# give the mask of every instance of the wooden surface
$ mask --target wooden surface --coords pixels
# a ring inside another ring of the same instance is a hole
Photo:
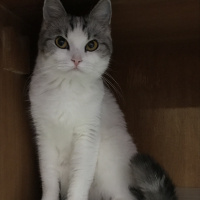
[[[20,34],[20,32],[11,26],[7,26],[9,27],[3,27],[1,31],[2,41],[2,59],[1,64],[2,62],[3,69],[16,73],[21,74],[29,74],[30,72],[30,50],[29,40],[27,36],[24,36]]]
[[[199,179],[200,175],[199,165],[200,167],[200,104],[200,50],[198,41],[191,42],[183,41],[185,42],[170,43],[134,44],[130,44],[128,47],[120,45],[115,50],[113,57],[112,66],[113,74],[122,88],[124,99],[118,98],[123,109],[128,123],[128,127],[140,151],[151,154],[157,160],[162,164],[169,173],[177,186],[184,187],[200,187]]]
[[[113,33],[114,39],[116,35],[117,42],[128,45],[132,42],[138,43],[145,42],[156,42],[184,40],[199,37],[199,26],[200,22],[199,15],[199,0],[175,0],[171,1],[167,0],[118,0],[113,2]]]
[[[39,199],[40,192],[40,185],[35,153],[33,135],[30,130],[30,126],[28,118],[28,110],[26,107],[27,77],[2,69],[10,66],[2,66],[2,43],[0,43],[0,128],[0,198],[2,200],[34,200]],[[4,26],[11,26],[19,30],[23,29],[24,25],[21,20],[20,20],[6,9],[0,6],[0,30],[2,30]]]
[[[177,193],[179,200],[199,200],[200,198],[200,189],[198,188],[177,188]]]

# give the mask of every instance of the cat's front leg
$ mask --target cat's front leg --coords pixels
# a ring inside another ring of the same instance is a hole
[[[40,144],[39,147],[39,158],[40,170],[42,181],[42,200],[58,200],[59,198],[59,188],[58,173],[56,167],[56,159],[57,155],[56,154],[56,150],[46,144]]]
[[[74,147],[71,160],[70,167],[70,182],[68,190],[68,200],[88,200],[88,195],[94,176],[97,160],[100,141],[99,126],[96,124],[88,127],[81,127],[77,129],[76,128],[76,132],[74,140]]]

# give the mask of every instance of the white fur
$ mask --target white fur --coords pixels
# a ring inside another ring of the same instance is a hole
[[[134,198],[130,194],[128,188],[132,180],[129,162],[130,158],[136,153],[136,148],[127,132],[123,115],[110,91],[104,87],[101,76],[107,67],[109,62],[109,58],[102,60],[98,54],[94,52],[84,52],[84,47],[88,41],[86,36],[82,33],[80,29],[76,29],[74,32],[68,35],[68,41],[70,45],[70,51],[57,48],[56,52],[50,56],[39,53],[37,60],[36,67],[31,82],[30,89],[31,111],[36,131],[43,191],[43,195],[42,200],[58,200],[59,188],[59,180],[61,183],[61,192],[69,196],[65,197],[69,200],[87,200],[88,198],[92,200],[110,199],[115,200],[133,200]],[[81,56],[82,61],[79,66],[79,70],[75,69],[71,60],[72,56],[77,56]]]

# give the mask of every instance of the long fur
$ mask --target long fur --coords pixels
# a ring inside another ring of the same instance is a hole
[[[175,188],[169,176],[161,166],[151,157],[149,155],[138,153],[131,160],[131,164],[133,176],[133,183],[130,189],[134,196],[136,196],[138,200],[177,200],[175,189]]]
[[[129,187],[133,184],[133,179],[131,175],[131,170],[130,160],[137,152],[136,147],[127,131],[123,114],[110,91],[103,84],[102,76],[108,67],[110,58],[112,53],[112,42],[110,32],[111,8],[110,0],[100,0],[88,16],[80,17],[72,16],[67,13],[59,0],[45,0],[43,10],[43,24],[41,29],[38,47],[38,55],[30,86],[31,113],[36,131],[37,142],[43,193],[42,200],[58,200],[60,194],[63,200],[103,200],[135,200],[138,198],[130,193]],[[68,41],[69,47],[63,49],[58,47],[55,42],[58,35]],[[98,47],[95,51],[91,52],[86,51],[86,44],[95,39],[98,43]],[[78,65],[75,66],[74,59],[79,61]]]

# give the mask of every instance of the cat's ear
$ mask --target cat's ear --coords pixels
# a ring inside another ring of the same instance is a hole
[[[46,0],[44,1],[43,12],[43,17],[44,21],[49,21],[54,20],[61,17],[66,16],[67,14],[61,2],[59,1],[61,0]]]
[[[92,19],[96,20],[104,24],[110,24],[111,22],[112,10],[111,5],[111,1],[109,0],[100,0],[97,4],[92,10],[89,15],[89,18]]]

